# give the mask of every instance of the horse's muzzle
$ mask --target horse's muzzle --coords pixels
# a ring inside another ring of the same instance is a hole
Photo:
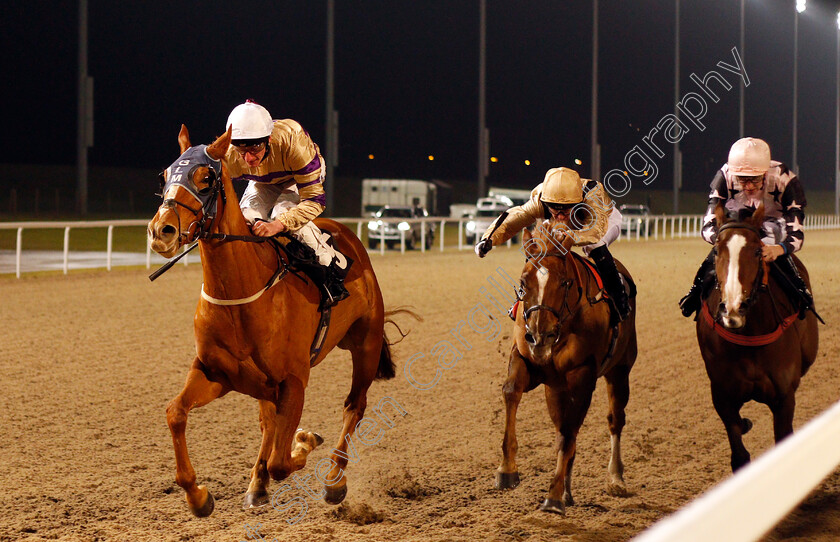
[[[163,215],[166,214],[167,210],[161,210],[158,215],[148,225],[147,231],[152,250],[167,258],[173,257],[176,253],[181,244],[182,237],[176,225],[169,221],[163,219]]]

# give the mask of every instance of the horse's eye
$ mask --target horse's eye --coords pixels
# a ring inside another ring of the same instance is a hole
[[[205,182],[208,183],[203,187],[198,189],[198,194],[203,196],[209,193],[212,187],[212,184],[208,178],[207,178],[199,183],[200,184],[201,184]]]

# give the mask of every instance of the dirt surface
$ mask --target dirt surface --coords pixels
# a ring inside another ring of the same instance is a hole
[[[553,430],[540,388],[524,396],[518,415],[520,487],[507,493],[492,490],[494,471],[500,462],[503,413],[501,387],[506,371],[511,325],[481,292],[500,267],[517,279],[523,262],[517,249],[499,248],[481,261],[470,252],[372,256],[389,307],[410,304],[426,319],[421,323],[400,321],[412,333],[394,349],[398,370],[396,379],[373,383],[368,408],[389,396],[405,410],[377,444],[356,444],[359,459],[348,468],[349,492],[345,504],[335,508],[309,496],[292,481],[273,506],[243,512],[241,502],[260,441],[256,401],[234,393],[191,413],[186,436],[198,478],[216,497],[216,510],[208,519],[193,518],[175,481],[174,456],[165,417],[166,403],[179,392],[194,353],[192,320],[201,282],[199,266],[177,267],[152,284],[144,269],[0,279],[0,540],[237,541],[263,538],[270,540],[537,541],[625,541],[729,476],[729,451],[723,427],[714,412],[692,322],[680,316],[676,305],[709,247],[700,239],[647,242],[622,242],[612,248],[637,278],[639,356],[631,377],[631,394],[622,448],[630,497],[611,497],[606,491],[609,445],[604,384],[600,382],[579,437],[573,491],[577,503],[562,517],[536,511],[547,490],[555,459],[552,452]],[[810,232],[802,256],[811,273],[818,306],[829,325],[820,327],[820,355],[797,393],[796,428],[838,400],[840,369],[840,286],[836,269],[840,233]],[[314,465],[328,454],[339,434],[341,408],[350,383],[349,354],[336,350],[312,374],[301,425],[327,437],[297,476],[315,491]],[[840,474],[834,472],[767,540],[840,540]],[[403,372],[409,359],[420,353],[411,372],[418,381],[431,381],[436,371],[430,349],[449,335],[479,302],[499,320],[500,332],[481,335],[464,326],[461,333],[471,349],[428,390],[410,386]],[[749,403],[742,412],[756,423],[744,441],[755,458],[772,445],[772,422],[765,406]],[[291,525],[301,506],[281,507],[294,497],[307,504],[306,516]]]

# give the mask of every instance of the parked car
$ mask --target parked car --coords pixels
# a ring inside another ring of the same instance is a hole
[[[646,217],[650,214],[648,206],[640,204],[624,204],[619,207],[619,211],[622,215],[621,228],[622,235],[635,236],[637,231],[643,236],[649,235],[649,224]]]
[[[373,219],[368,224],[368,247],[375,250],[383,239],[388,249],[399,245],[401,237],[401,232],[405,231],[405,247],[410,250],[421,245],[421,227],[426,227],[425,242],[426,249],[431,248],[434,238],[434,225],[431,221],[423,223],[411,219],[429,217],[428,212],[421,207],[399,206],[390,206],[386,205],[376,212]],[[399,222],[380,220],[384,219],[405,219]]]
[[[509,199],[503,201],[497,198],[480,198],[476,205],[476,210],[470,221],[467,222],[465,228],[465,242],[468,244],[475,244],[498,216],[504,211],[511,207],[511,203]]]

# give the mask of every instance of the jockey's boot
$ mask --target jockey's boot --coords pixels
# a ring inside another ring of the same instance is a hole
[[[590,251],[590,255],[594,261],[604,283],[605,288],[608,294],[612,299],[616,309],[618,320],[622,321],[626,319],[630,312],[629,300],[623,284],[620,277],[614,260],[606,245],[602,245]]]
[[[330,265],[324,268],[325,272],[325,277],[322,286],[322,300],[320,310],[331,307],[349,296],[349,292],[343,284],[349,270],[352,261],[347,257],[347,264],[343,269],[337,265],[336,259],[333,259]]]
[[[786,255],[775,259],[776,265],[788,281],[791,287],[799,298],[799,318],[804,319],[808,310],[813,311],[819,320],[824,321],[816,312],[812,295],[800,274],[791,255]]]
[[[700,309],[702,302],[702,297],[705,283],[709,272],[713,269],[714,263],[714,251],[713,249],[702,263],[696,274],[690,290],[679,302],[679,306],[684,317],[689,317]]]

